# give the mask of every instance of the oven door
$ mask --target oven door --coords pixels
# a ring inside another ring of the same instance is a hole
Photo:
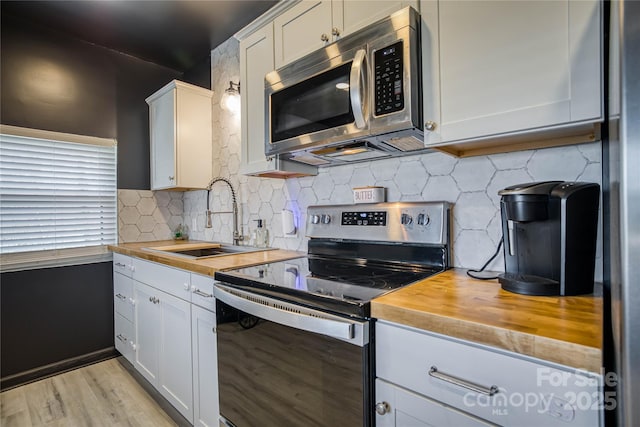
[[[267,75],[267,81],[265,101],[269,116],[266,122],[268,139],[265,150],[268,155],[279,154],[362,137],[368,135],[368,118],[369,114],[367,81],[368,77],[366,45],[341,53],[339,44],[334,44],[332,49],[326,48],[317,53],[319,63],[301,71],[296,63]],[[278,76],[278,81],[272,84],[267,83],[272,75]]]
[[[262,426],[369,426],[371,422],[371,382],[369,340],[369,322],[340,317],[239,290],[224,284],[217,284],[215,290],[216,304],[219,386],[221,425],[241,427]]]

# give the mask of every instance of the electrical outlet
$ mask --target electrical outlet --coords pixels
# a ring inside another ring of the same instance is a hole
[[[198,218],[194,217],[192,219],[192,228],[191,226],[192,231],[196,231],[197,229],[197,219]]]

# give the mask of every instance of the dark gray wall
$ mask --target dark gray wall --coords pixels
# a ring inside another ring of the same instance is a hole
[[[0,316],[1,374],[3,382],[7,377],[109,348],[114,346],[112,262],[5,273],[1,274],[0,299]]]
[[[180,79],[209,88],[210,82],[208,59],[191,72],[185,74],[58,34],[2,14],[0,43],[1,87],[0,119],[3,124],[62,132],[118,139],[118,189],[149,189],[149,138],[147,97],[173,79]],[[103,355],[114,351],[112,263],[98,263],[85,265],[6,273],[0,276],[1,334],[0,350],[2,388],[70,367],[68,359],[79,365],[101,351]]]
[[[183,79],[182,73],[84,42],[72,39],[25,22],[3,15],[1,32],[1,74],[2,96],[0,115],[3,124],[109,138],[118,138],[118,189],[149,189],[149,146],[148,107],[144,99],[173,79]],[[200,71],[209,65],[199,65],[194,71],[185,73],[190,82],[209,88],[211,78]]]

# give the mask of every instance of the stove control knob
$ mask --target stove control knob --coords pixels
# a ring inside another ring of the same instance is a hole
[[[404,213],[401,216],[401,224],[404,225],[409,225],[413,223],[413,218],[411,215]]]
[[[327,214],[322,214],[321,216],[321,220],[322,224],[329,224],[331,221],[331,216]]]
[[[318,224],[320,220],[320,216],[315,214],[311,216],[311,223],[314,224]]]
[[[420,213],[417,218],[417,224],[421,226],[425,226],[429,224],[430,222],[430,218],[428,214]]]

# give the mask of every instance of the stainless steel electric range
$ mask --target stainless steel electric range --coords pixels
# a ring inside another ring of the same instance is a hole
[[[263,426],[371,426],[373,421],[373,393],[374,357],[372,344],[374,323],[370,316],[370,303],[372,299],[445,270],[449,265],[449,205],[444,202],[399,202],[374,204],[315,206],[307,208],[306,234],[309,238],[307,257],[216,273],[216,304],[220,410],[222,424],[238,427]]]

